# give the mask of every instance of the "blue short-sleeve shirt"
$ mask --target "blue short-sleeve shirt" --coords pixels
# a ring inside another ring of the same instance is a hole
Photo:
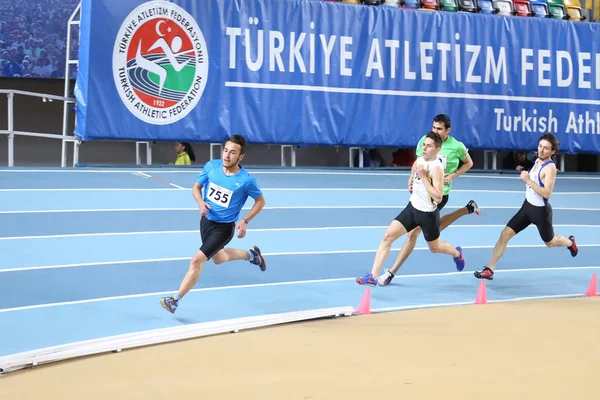
[[[222,160],[212,160],[205,164],[202,172],[197,175],[196,182],[203,186],[203,200],[211,205],[211,207],[206,218],[212,221],[222,223],[227,223],[237,221],[241,210],[249,196],[256,199],[264,195],[258,186],[255,178],[251,176],[247,170],[242,167],[237,174],[229,176],[224,173],[223,169]]]

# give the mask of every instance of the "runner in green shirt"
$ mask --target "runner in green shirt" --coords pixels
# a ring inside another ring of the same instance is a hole
[[[473,166],[473,162],[464,144],[453,137],[449,135],[451,128],[451,120],[446,114],[440,114],[434,117],[432,131],[438,133],[442,139],[442,147],[439,153],[444,169],[444,182],[443,199],[437,206],[440,211],[447,203],[453,180],[468,171]],[[418,227],[408,233],[405,243],[391,269],[385,269],[383,274],[378,277],[378,285],[383,286],[388,285],[392,280],[397,272],[414,249],[418,236],[422,230]],[[473,213],[480,215],[481,211],[476,202],[472,199],[466,206],[441,217],[440,222],[440,231],[444,229],[462,216]],[[417,146],[416,151],[417,157],[422,155],[421,149],[425,137],[423,136]],[[409,176],[409,191],[412,191],[412,184],[413,176]],[[459,169],[458,167],[461,160],[463,164]]]

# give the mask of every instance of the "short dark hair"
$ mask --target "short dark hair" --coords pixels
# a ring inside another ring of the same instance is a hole
[[[451,127],[451,120],[449,116],[445,114],[439,114],[434,117],[434,122],[443,123],[446,129],[452,128]]]
[[[441,138],[436,132],[430,131],[425,135],[425,139],[428,138],[432,139],[433,140],[436,147],[436,148],[440,148],[442,146],[442,142]]]
[[[241,149],[239,154],[245,154],[246,145],[247,143],[245,137],[241,135],[237,134],[236,134],[232,136],[226,141],[236,144],[240,145]]]
[[[560,144],[557,138],[554,134],[550,133],[548,133],[543,135],[539,138],[538,143],[538,145],[541,140],[545,140],[551,143],[552,149],[553,151],[558,152],[558,151]]]

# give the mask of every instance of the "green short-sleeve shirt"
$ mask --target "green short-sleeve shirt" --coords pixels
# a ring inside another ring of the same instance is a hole
[[[467,158],[468,150],[464,144],[451,136],[448,136],[447,140],[443,142],[441,149],[438,155],[442,162],[445,174],[449,174],[454,173],[458,168],[459,162]],[[415,151],[417,156],[422,156],[422,147],[425,137],[424,135],[420,140]],[[450,184],[444,185],[443,195],[447,195],[450,191],[452,186],[452,181]]]

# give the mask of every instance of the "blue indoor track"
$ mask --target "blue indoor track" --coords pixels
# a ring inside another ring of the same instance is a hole
[[[359,305],[366,287],[357,285],[354,278],[370,271],[376,250],[386,227],[408,202],[407,170],[250,169],[265,193],[267,206],[251,224],[245,239],[234,238],[229,246],[244,249],[258,244],[269,264],[266,273],[244,260],[223,264],[206,263],[196,288],[187,295],[174,316],[159,305],[159,298],[175,293],[188,267],[189,258],[200,246],[198,210],[190,190],[199,169],[78,169],[0,169],[0,356],[79,341],[179,325],[302,310]],[[421,235],[415,250],[390,286],[371,288],[371,306],[374,311],[473,303],[480,282],[472,274],[486,265],[502,228],[524,201],[525,185],[516,174],[472,174],[457,179],[442,215],[464,206],[471,198],[478,202],[484,214],[464,216],[442,232],[441,239],[464,249],[466,270],[458,274],[450,256],[430,253]],[[565,236],[575,235],[581,251],[574,259],[566,248],[546,248],[533,225],[513,239],[499,265],[494,281],[487,281],[488,301],[495,301],[583,295],[593,274],[600,272],[600,177],[560,174],[551,201],[554,211],[555,233]],[[384,267],[390,267],[404,241],[402,237],[395,245]]]

